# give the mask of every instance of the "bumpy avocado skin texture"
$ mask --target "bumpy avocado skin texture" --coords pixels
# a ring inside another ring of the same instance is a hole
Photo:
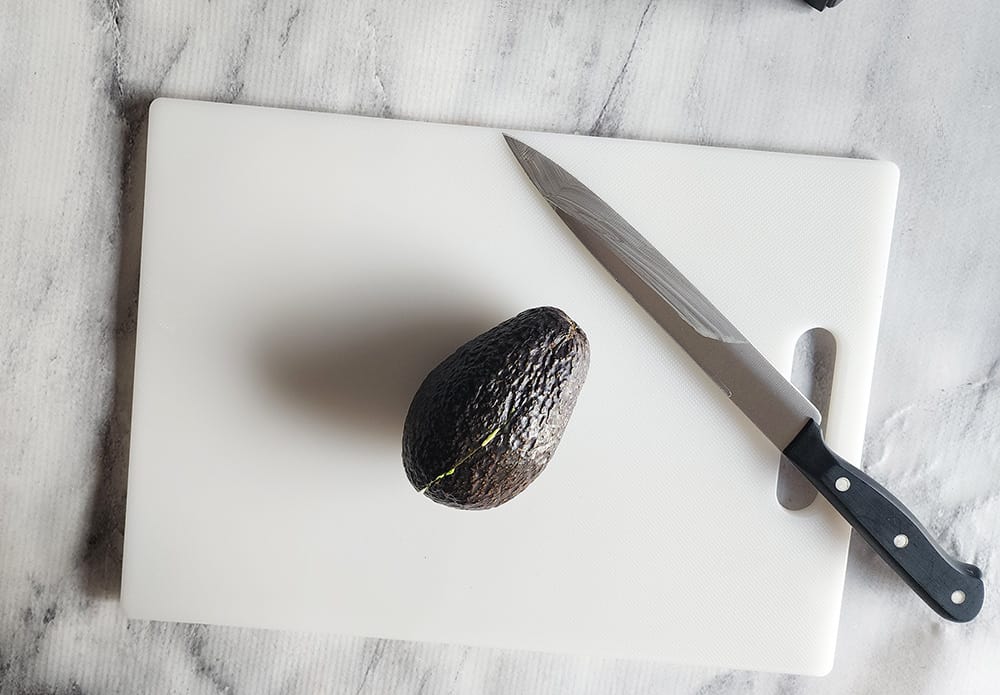
[[[590,350],[587,336],[564,312],[551,306],[527,310],[469,341],[432,370],[420,386],[411,403],[404,426],[402,455],[405,470],[412,485],[432,500],[451,507],[476,510],[488,509],[505,503],[524,490],[546,467],[567,425],[589,368]]]

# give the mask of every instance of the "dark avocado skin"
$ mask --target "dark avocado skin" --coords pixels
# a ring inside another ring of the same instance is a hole
[[[436,502],[461,509],[484,510],[503,504],[524,490],[546,467],[567,425],[589,368],[590,350],[587,336],[564,312],[551,306],[526,310],[464,344],[428,374],[412,400],[404,425],[402,458],[411,485]]]

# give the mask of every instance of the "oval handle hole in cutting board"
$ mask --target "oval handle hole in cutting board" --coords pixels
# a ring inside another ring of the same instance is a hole
[[[814,405],[822,416],[821,428],[825,434],[831,395],[836,356],[836,341],[832,333],[820,326],[803,333],[797,341],[793,360],[791,381]],[[776,487],[776,497],[781,506],[789,510],[800,510],[809,506],[817,495],[817,491],[791,463],[781,456]]]

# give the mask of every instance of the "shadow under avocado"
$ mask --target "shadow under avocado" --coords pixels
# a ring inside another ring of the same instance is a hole
[[[291,329],[281,339],[268,343],[263,351],[263,375],[267,383],[285,403],[311,419],[340,428],[350,428],[375,438],[399,441],[408,406],[419,385],[431,370],[464,343],[495,325],[504,317],[496,311],[471,310],[404,318],[371,316],[363,321],[339,323],[319,331],[312,327],[304,334]]]

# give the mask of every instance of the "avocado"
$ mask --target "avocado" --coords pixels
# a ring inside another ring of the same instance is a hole
[[[527,310],[465,343],[431,371],[419,387],[409,407],[403,430],[402,455],[405,471],[413,487],[436,502],[455,508],[478,510],[493,508],[517,496],[545,469],[566,427],[589,368],[590,350],[586,334],[562,311],[551,306]]]

